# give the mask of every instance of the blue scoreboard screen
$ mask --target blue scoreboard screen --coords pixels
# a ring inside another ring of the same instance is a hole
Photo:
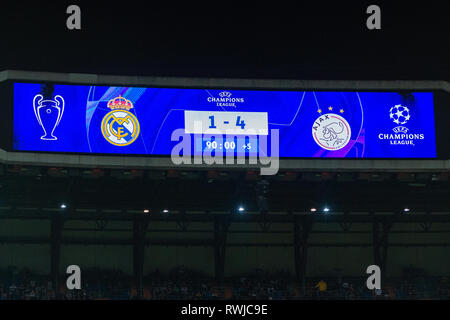
[[[43,85],[31,83],[14,83],[14,113],[13,150],[20,151],[169,156],[179,142],[172,136],[177,129],[190,137],[192,151],[195,155],[210,150],[232,152],[236,155],[258,155],[261,138],[271,142],[271,137],[276,130],[278,137],[278,150],[280,158],[436,158],[436,144],[433,93],[429,92],[285,91],[154,88],[70,85],[54,84],[50,95],[44,93]]]

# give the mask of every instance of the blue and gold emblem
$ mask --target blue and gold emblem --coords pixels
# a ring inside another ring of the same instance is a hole
[[[102,121],[101,127],[104,138],[110,143],[116,146],[127,146],[132,144],[136,140],[140,133],[140,126],[136,116],[129,111],[129,110],[134,108],[131,101],[120,96],[109,101],[108,106],[112,111],[105,115]]]

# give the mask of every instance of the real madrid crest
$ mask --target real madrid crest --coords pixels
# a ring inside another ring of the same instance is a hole
[[[314,123],[312,129],[312,134],[315,141],[320,147],[326,150],[335,151],[339,150],[343,148],[349,143],[351,136],[351,128],[349,124],[345,118],[340,115],[333,113],[322,114],[322,110],[320,108],[318,111],[321,115]],[[329,110],[331,111],[334,109],[330,106]],[[340,112],[342,114],[345,112],[341,109]]]
[[[129,111],[130,109],[134,108],[131,101],[120,96],[109,101],[108,106],[112,111],[105,115],[102,121],[101,127],[104,138],[110,143],[116,146],[127,146],[131,144],[136,140],[140,133],[140,126],[136,116]]]

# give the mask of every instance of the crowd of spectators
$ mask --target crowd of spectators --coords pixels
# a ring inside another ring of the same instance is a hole
[[[220,284],[212,279],[188,269],[181,267],[175,269],[169,274],[165,275],[155,272],[144,277],[143,290],[143,299],[160,300],[221,300],[225,299],[242,300],[313,300],[317,299],[362,300],[385,299],[450,299],[450,284],[445,277],[413,278],[409,277],[390,279],[386,280],[386,285],[380,290],[367,290],[365,278],[346,278],[338,277],[308,278],[303,288],[287,274],[281,272],[269,274],[259,270],[240,277],[226,279]],[[64,289],[65,279],[61,280],[59,292],[55,292],[48,276],[39,276],[26,269],[9,268],[5,270],[0,270],[0,300],[51,300],[55,299],[72,300],[125,300],[136,299],[138,295],[132,277],[120,271],[110,270],[91,269],[83,272],[83,285],[81,290],[68,290]]]
[[[0,300],[47,300],[56,298],[55,293],[52,289],[52,283],[48,281],[48,277],[34,274],[29,269],[23,269],[19,270],[13,267],[11,267],[5,270],[1,270],[0,275]]]

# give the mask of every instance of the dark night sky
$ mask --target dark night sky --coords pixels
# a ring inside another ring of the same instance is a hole
[[[200,2],[184,1],[183,5],[169,1],[162,2],[129,0],[120,2],[106,1],[40,1],[4,0],[0,11],[3,16],[0,23],[2,37],[0,69],[20,69],[50,71],[140,75],[159,75],[263,78],[330,79],[412,79],[449,80],[450,68],[450,13],[448,1],[392,1],[388,2],[356,1],[298,1],[289,4],[279,1],[267,3],[253,2],[245,6],[239,2],[219,1]],[[79,4],[82,10],[82,31],[67,31],[66,26],[66,7],[71,4]],[[370,31],[365,28],[368,4],[379,4],[382,9],[382,30]]]

